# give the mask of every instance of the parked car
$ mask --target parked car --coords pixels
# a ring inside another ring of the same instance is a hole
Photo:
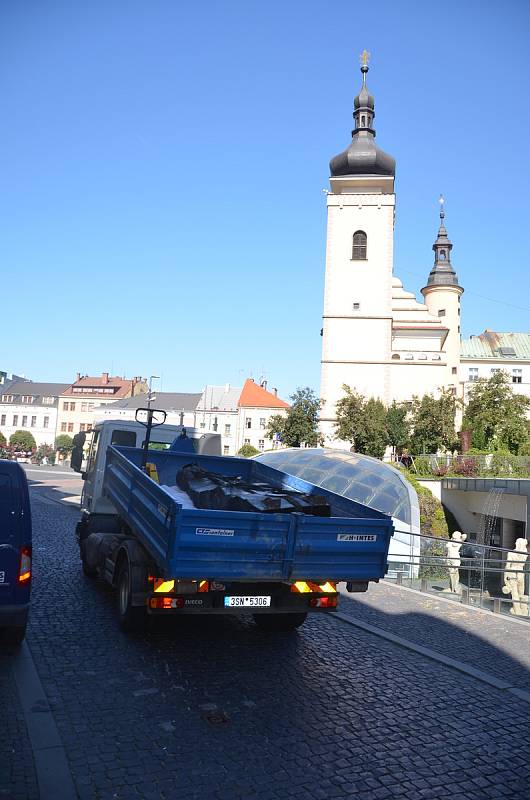
[[[25,636],[30,602],[31,580],[32,532],[31,515],[28,487],[25,472],[17,462],[4,460],[0,460],[0,641],[13,644],[20,644]]]

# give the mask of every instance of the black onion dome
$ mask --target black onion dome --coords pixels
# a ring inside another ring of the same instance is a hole
[[[395,176],[395,159],[379,148],[375,142],[375,132],[373,125],[375,103],[374,98],[367,89],[366,83],[367,65],[363,64],[361,71],[363,75],[363,84],[361,90],[354,100],[354,114],[355,127],[352,133],[352,141],[347,149],[332,159],[330,163],[330,170],[331,176],[365,175],[378,175]]]

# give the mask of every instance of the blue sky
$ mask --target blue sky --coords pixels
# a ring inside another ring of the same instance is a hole
[[[5,0],[0,4],[0,255],[3,279],[1,367],[40,380],[73,381],[76,372],[162,375],[164,390],[198,391],[207,383],[241,383],[246,376],[266,376],[285,398],[299,385],[319,386],[326,214],[325,203],[329,159],[348,146],[353,98],[360,88],[359,54],[365,46],[372,54],[368,85],[375,97],[377,142],[397,160],[396,187],[395,271],[408,289],[418,292],[431,269],[440,191],[446,196],[446,225],[454,245],[453,262],[463,286],[462,334],[478,333],[485,329],[530,331],[529,262],[530,106],[528,102],[530,6],[525,0],[466,2],[255,2],[99,1],[84,3]]]

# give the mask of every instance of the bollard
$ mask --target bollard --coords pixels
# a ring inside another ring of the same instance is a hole
[[[403,573],[401,572],[397,572],[396,575],[396,584],[401,586],[402,584]]]
[[[496,613],[501,613],[501,599],[499,598],[494,598],[493,601],[493,612]]]
[[[463,587],[461,593],[461,602],[465,604],[469,604],[470,600],[470,596],[469,589]]]
[[[427,592],[428,590],[427,584],[427,580],[426,578],[422,578],[421,581],[421,591],[423,592]]]

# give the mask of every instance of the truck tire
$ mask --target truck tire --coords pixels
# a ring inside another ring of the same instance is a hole
[[[86,551],[86,546],[84,541],[80,541],[80,554],[82,565],[83,572],[86,576],[91,577],[95,577],[97,573],[96,568],[87,560]]]
[[[290,631],[294,630],[302,625],[307,617],[307,613],[302,613],[266,614],[254,614],[253,618],[256,625],[260,630],[275,632]]]
[[[117,586],[118,613],[120,625],[124,631],[131,632],[142,631],[146,623],[147,614],[145,606],[132,606],[132,599],[131,574],[129,560],[125,557],[121,562],[118,575]]]

